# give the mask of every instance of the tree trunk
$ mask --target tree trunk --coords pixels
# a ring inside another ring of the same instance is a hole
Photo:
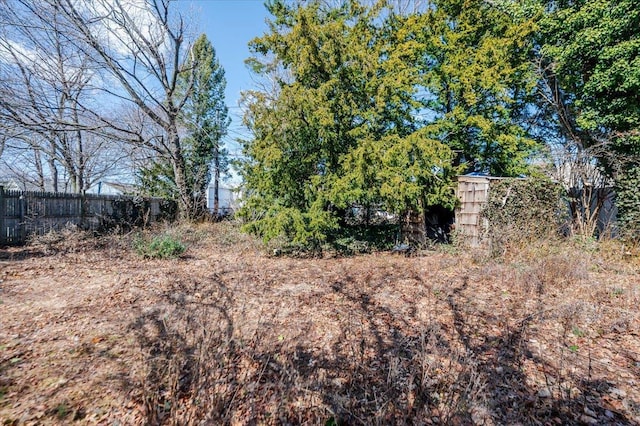
[[[53,192],[57,192],[59,191],[58,184],[59,186],[58,179],[58,172],[55,160],[54,158],[50,158],[49,161],[49,166],[51,175],[52,183],[52,190]]]
[[[83,132],[78,128],[75,133],[76,133],[77,143],[77,151],[78,160],[76,180],[77,193],[85,194],[87,188],[85,188],[86,161],[83,143]],[[73,106],[73,117],[75,124],[80,124],[80,119],[78,113],[77,101],[74,99]]]
[[[218,141],[216,141],[214,156],[214,199],[213,214],[217,217],[219,213],[219,191],[220,169],[220,154]]]
[[[41,155],[39,150],[35,149],[34,152],[34,157],[37,176],[38,182],[38,186],[41,191],[46,191],[45,182],[44,172],[42,162]]]
[[[191,220],[193,211],[193,197],[187,183],[186,172],[186,164],[183,153],[181,148],[180,139],[175,122],[168,131],[168,135],[171,149],[171,157],[175,180],[176,188],[178,192],[178,218],[182,220]]]

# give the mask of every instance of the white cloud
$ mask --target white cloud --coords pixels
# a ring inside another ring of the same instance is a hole
[[[35,62],[38,58],[37,52],[24,46],[23,44],[12,40],[6,37],[0,37],[0,61],[11,64],[16,62],[16,60],[23,62]]]
[[[124,56],[134,55],[138,53],[139,47],[144,44],[143,39],[157,46],[162,46],[166,44],[164,28],[152,9],[152,5],[149,0],[75,0],[75,5],[79,11],[93,22],[91,28],[103,44],[109,47],[112,52]]]

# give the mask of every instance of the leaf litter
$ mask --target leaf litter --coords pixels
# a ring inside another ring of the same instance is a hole
[[[222,224],[207,224],[198,227],[184,257],[172,260],[140,259],[122,237],[76,240],[73,247],[40,251],[33,247],[0,250],[0,417],[4,425],[41,424],[500,424],[640,424],[640,315],[637,309],[640,293],[637,264],[628,259],[598,258],[567,246],[562,257],[536,253],[497,259],[471,252],[430,251],[409,258],[388,253],[306,259],[267,256],[257,243]]]

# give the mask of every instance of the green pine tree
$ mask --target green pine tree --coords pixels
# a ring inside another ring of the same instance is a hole
[[[253,133],[253,138],[245,142],[244,151],[247,160],[242,165],[242,172],[248,192],[242,214],[248,222],[247,228],[267,240],[281,236],[298,243],[319,244],[337,227],[346,209],[353,207],[381,207],[396,213],[423,209],[434,203],[453,203],[452,178],[455,174],[451,162],[453,154],[443,143],[422,131],[417,116],[423,104],[417,99],[422,78],[420,66],[420,44],[413,40],[404,20],[381,7],[367,8],[355,1],[345,2],[339,7],[330,7],[320,0],[292,6],[282,1],[272,1],[267,5],[274,16],[267,34],[250,44],[256,56],[249,61],[256,71],[277,81],[275,90],[247,92],[248,110],[245,121]]]
[[[180,122],[187,135],[182,141],[186,166],[186,181],[194,200],[194,211],[189,214],[194,218],[201,216],[206,210],[207,188],[211,180],[214,186],[214,213],[218,211],[218,200],[217,196],[221,177],[228,169],[228,157],[221,140],[226,134],[230,121],[224,95],[226,81],[223,70],[216,57],[214,47],[203,33],[196,41],[192,49],[192,54],[184,65],[186,69],[194,68],[193,84],[189,95],[180,115]],[[142,187],[148,194],[175,199],[178,195],[172,169],[168,163],[163,161],[153,161],[139,172],[139,177]],[[190,85],[185,76],[179,82],[178,92],[184,91]]]
[[[427,126],[431,135],[447,144],[457,154],[456,163],[461,164],[466,172],[487,173],[496,176],[517,176],[531,172],[528,161],[540,148],[530,133],[524,120],[527,105],[535,87],[535,75],[529,58],[534,46],[530,36],[536,29],[534,18],[517,19],[493,2],[478,0],[436,0],[431,8],[414,18],[416,26],[422,29],[422,33],[417,33],[425,49],[423,63],[427,96],[427,106],[431,121]]]

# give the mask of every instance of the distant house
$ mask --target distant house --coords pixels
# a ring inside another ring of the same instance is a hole
[[[20,190],[22,189],[15,179],[11,177],[6,177],[0,176],[0,186],[2,186],[4,190]]]
[[[220,185],[218,189],[218,194],[219,202],[218,206],[219,210],[217,214],[226,216],[235,212],[240,206],[241,193],[239,188],[234,188],[230,186]],[[210,184],[207,190],[207,207],[210,212],[214,214],[215,194],[215,188],[213,184]]]
[[[108,195],[130,195],[137,193],[137,187],[131,184],[108,181],[100,181],[85,191],[89,194]],[[235,188],[229,185],[219,185],[219,214],[224,215],[231,214],[237,210],[240,204],[240,193],[239,188]],[[207,189],[207,208],[212,214],[214,209],[214,199],[215,189],[212,183]]]
[[[137,187],[131,184],[115,182],[107,181],[99,181],[85,192],[89,194],[106,195],[128,195],[133,194],[137,192]]]
[[[43,191],[42,187],[31,181],[21,178],[17,176],[0,176],[0,186],[3,186],[5,190],[31,191],[38,192]],[[53,183],[51,179],[45,179],[44,184],[44,191],[48,192],[53,192]]]

